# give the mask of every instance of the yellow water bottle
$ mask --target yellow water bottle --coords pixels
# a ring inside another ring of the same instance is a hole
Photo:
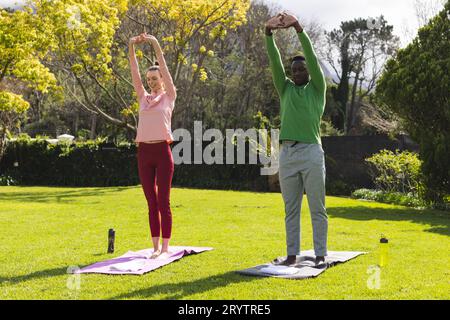
[[[388,239],[383,235],[381,235],[380,244],[380,261],[379,266],[382,267],[386,266],[388,261]]]

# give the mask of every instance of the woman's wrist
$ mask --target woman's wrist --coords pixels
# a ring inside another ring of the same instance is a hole
[[[155,39],[151,39],[153,40],[149,40],[150,43],[153,47],[158,48],[160,47],[159,42]]]

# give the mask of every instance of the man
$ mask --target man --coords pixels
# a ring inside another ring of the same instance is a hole
[[[314,247],[317,265],[325,263],[327,252],[328,219],[325,207],[325,168],[324,153],[321,146],[320,129],[320,120],[324,110],[326,91],[326,81],[308,36],[294,16],[286,13],[282,13],[270,19],[266,24],[266,43],[274,84],[280,98],[281,111],[280,152],[279,180],[285,207],[285,217],[287,252],[287,258],[282,260],[276,259],[272,263],[279,265],[291,265],[297,263],[297,257],[300,253],[300,216],[301,206],[304,190],[306,192],[312,220]],[[279,51],[273,39],[272,30],[277,29],[285,29],[294,27],[304,51],[304,56],[296,56],[291,60],[292,80],[286,77]]]

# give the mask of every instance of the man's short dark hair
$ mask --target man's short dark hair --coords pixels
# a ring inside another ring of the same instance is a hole
[[[298,55],[294,56],[291,60],[291,64],[292,63],[296,61],[304,61],[306,60],[304,56],[300,55]]]

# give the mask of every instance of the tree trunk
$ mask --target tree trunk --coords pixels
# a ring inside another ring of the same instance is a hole
[[[357,89],[358,84],[359,72],[355,73],[355,78],[352,90],[351,100],[349,106],[349,107],[346,113],[346,134],[348,134],[352,129],[354,125],[355,111],[355,104]]]
[[[77,111],[75,115],[73,130],[75,136],[76,135],[78,131],[79,125],[79,114]]]
[[[347,104],[349,97],[349,75],[352,68],[348,52],[349,48],[349,39],[345,38],[340,48],[341,59],[341,75],[339,84],[337,88],[333,93],[333,98],[337,104],[340,109],[338,114],[334,118],[333,124],[337,129],[346,131],[346,114]]]
[[[6,127],[0,127],[0,164],[2,160],[2,159],[4,155],[6,143]]]
[[[95,139],[96,135],[97,116],[97,114],[92,114],[91,119],[90,137],[91,140]]]

